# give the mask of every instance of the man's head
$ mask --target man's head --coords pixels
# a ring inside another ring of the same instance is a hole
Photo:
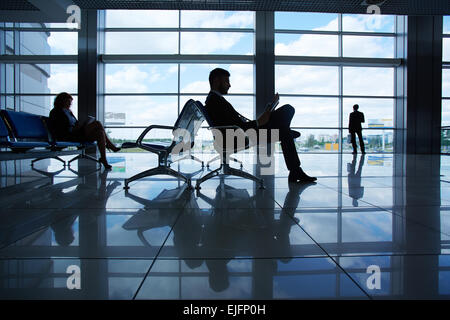
[[[211,90],[215,90],[219,92],[224,95],[228,93],[229,88],[231,87],[229,79],[230,75],[230,73],[226,70],[220,68],[216,68],[210,72],[209,79]]]
[[[355,111],[358,111],[359,107],[358,103],[357,105],[356,103],[353,107],[354,112]]]

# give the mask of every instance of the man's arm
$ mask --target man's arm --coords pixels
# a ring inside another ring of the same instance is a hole
[[[243,121],[239,114],[225,99],[220,97],[216,95],[211,95],[207,100],[206,104],[211,113],[210,116],[214,126],[220,126],[235,125],[245,130],[252,128],[257,129],[257,121],[249,121],[247,122]]]

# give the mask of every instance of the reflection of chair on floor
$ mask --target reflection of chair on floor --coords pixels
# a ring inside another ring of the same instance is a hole
[[[264,180],[244,171],[230,167],[231,155],[239,151],[245,150],[252,146],[248,143],[245,143],[245,146],[235,146],[231,149],[226,149],[227,144],[225,140],[225,135],[221,133],[228,129],[240,130],[240,128],[236,126],[216,126],[211,120],[205,107],[201,103],[197,101],[197,104],[202,113],[204,118],[208,122],[209,129],[213,131],[214,139],[214,149],[219,153],[219,157],[221,161],[221,164],[219,168],[208,173],[208,174],[197,180],[196,185],[196,189],[199,190],[201,183],[216,176],[222,176],[220,177],[231,175],[249,179],[259,184],[261,189],[264,189]],[[222,139],[217,139],[216,134],[222,134]],[[216,159],[209,160],[208,164]],[[233,161],[237,161],[234,158]]]
[[[146,128],[134,143],[129,142],[122,144],[122,148],[139,148],[158,154],[158,166],[135,175],[131,178],[125,179],[125,184],[124,189],[128,189],[130,182],[146,177],[163,174],[173,176],[179,178],[187,183],[190,187],[191,183],[191,179],[185,175],[170,168],[170,164],[174,162],[171,155],[183,155],[184,156],[174,161],[185,159],[191,159],[199,162],[203,165],[202,161],[190,154],[190,150],[193,148],[195,137],[204,119],[202,113],[198,108],[196,103],[191,99],[184,106],[174,126],[170,126],[152,125]],[[172,130],[173,138],[171,142],[164,144],[163,142],[156,144],[143,142],[144,138],[152,129],[159,129]],[[189,153],[186,157],[184,155],[185,152]]]
[[[187,185],[183,184],[182,186],[174,189],[164,189],[157,197],[152,200],[149,200],[132,194],[127,191],[125,192],[125,196],[132,199],[137,202],[144,205],[145,209],[140,209],[137,214],[133,215],[130,219],[126,221],[122,227],[126,230],[137,230],[137,234],[142,243],[149,247],[151,245],[144,236],[144,232],[150,229],[167,226],[173,224],[176,220],[177,216],[184,210],[190,208],[195,208],[196,204]]]

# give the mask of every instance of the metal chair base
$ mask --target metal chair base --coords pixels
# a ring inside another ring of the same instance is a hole
[[[191,180],[182,174],[168,167],[163,166],[159,166],[159,167],[154,168],[144,171],[124,180],[125,185],[123,189],[128,190],[129,188],[129,183],[140,179],[146,177],[158,175],[167,175],[179,178],[184,181],[188,184],[188,188],[190,189],[192,188],[191,184]]]
[[[219,168],[210,172],[201,178],[196,181],[196,185],[195,190],[200,190],[201,189],[200,184],[216,176],[224,177],[225,176],[235,176],[240,177],[251,180],[257,183],[259,183],[260,187],[258,188],[263,189],[265,189],[264,182],[264,180],[244,171],[230,167],[228,164],[222,164]]]

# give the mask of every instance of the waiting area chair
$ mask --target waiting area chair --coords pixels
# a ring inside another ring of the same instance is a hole
[[[168,175],[179,178],[187,183],[189,188],[191,188],[191,177],[176,171],[170,168],[171,163],[184,159],[191,159],[200,162],[204,166],[203,161],[190,154],[190,151],[194,145],[194,139],[204,120],[202,112],[198,109],[198,105],[194,100],[190,99],[185,105],[175,123],[174,126],[152,125],[146,128],[135,142],[127,142],[122,144],[122,148],[140,148],[158,155],[158,166],[135,175],[125,180],[125,184],[124,189],[129,189],[129,184],[132,182],[142,178],[157,175]],[[147,143],[143,141],[145,137],[152,129],[159,129],[172,130],[173,138],[171,142],[167,143]],[[171,158],[175,154],[184,156],[174,161]],[[184,153],[188,153],[187,157]]]
[[[219,154],[221,164],[219,168],[210,172],[196,181],[196,189],[199,190],[201,189],[200,185],[204,182],[216,176],[222,177],[227,176],[236,176],[244,178],[249,179],[259,184],[260,188],[264,190],[264,180],[242,170],[237,169],[230,167],[229,163],[231,159],[231,155],[240,151],[245,150],[251,147],[251,145],[247,144],[241,148],[235,146],[231,149],[226,148],[227,144],[224,138],[221,142],[217,141],[216,137],[214,135],[214,148]],[[229,129],[240,130],[240,128],[236,126],[215,126],[210,117],[207,110],[201,103],[197,101],[196,103],[199,109],[202,113],[204,118],[208,124],[210,130],[217,130],[222,131]]]

